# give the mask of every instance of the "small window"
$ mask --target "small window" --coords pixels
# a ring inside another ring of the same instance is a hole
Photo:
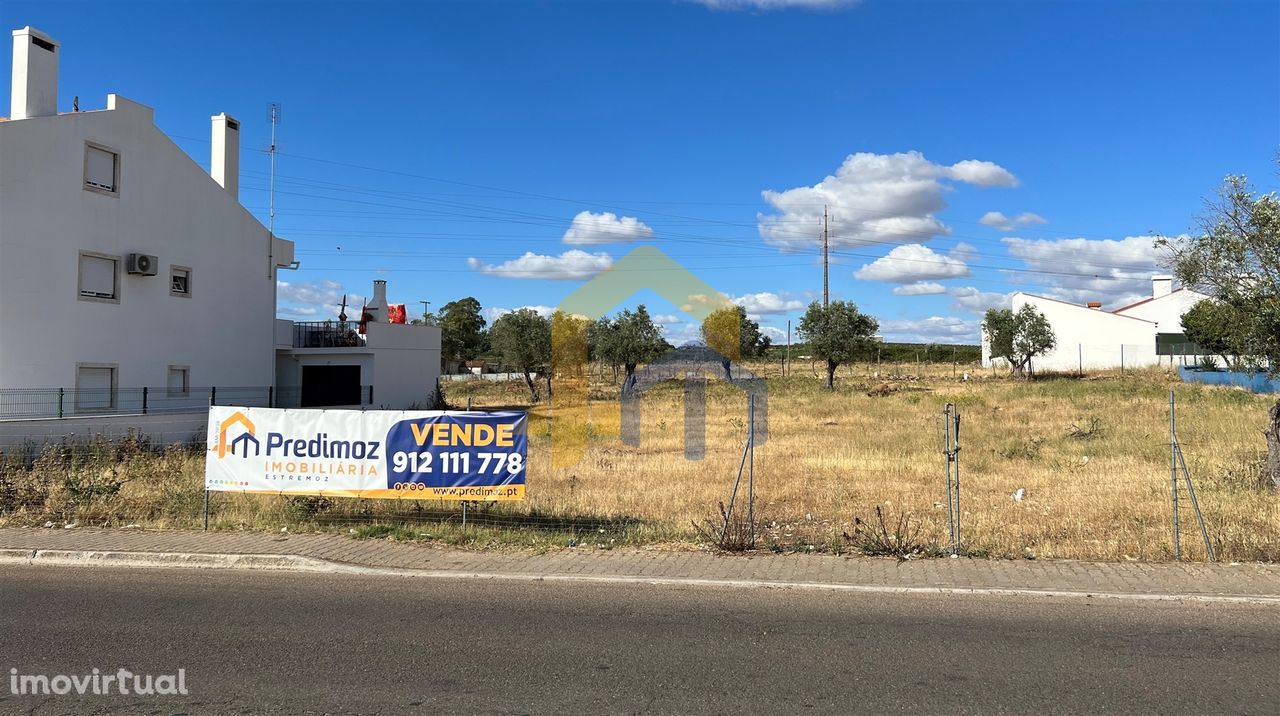
[[[118,302],[119,298],[118,288],[119,258],[86,252],[81,252],[79,256],[78,291],[80,299]]]
[[[118,192],[119,176],[119,155],[105,148],[93,145],[86,145],[85,176],[85,187],[91,189],[114,194]]]
[[[190,297],[191,293],[191,269],[187,267],[177,266],[172,266],[170,274],[171,290],[171,296]]]
[[[117,398],[116,368],[112,365],[92,364],[81,364],[77,366],[75,397],[74,403],[77,411],[108,411],[117,407]]]
[[[167,378],[167,392],[170,397],[177,397],[188,396],[190,393],[190,386],[189,377],[190,369],[186,366],[169,366]]]

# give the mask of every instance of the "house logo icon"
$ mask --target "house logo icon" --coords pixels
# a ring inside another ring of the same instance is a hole
[[[241,456],[246,458],[250,456],[249,451],[252,446],[254,456],[260,455],[260,444],[255,435],[255,426],[251,420],[241,412],[237,411],[219,423],[219,435],[216,449],[220,460],[230,453],[235,455],[237,446],[241,446]],[[235,425],[240,425],[242,432],[228,442],[228,434]]]
[[[594,321],[641,290],[652,290],[700,325],[714,312],[735,307],[731,300],[656,247],[641,245],[573,292],[557,306],[558,312],[575,320]],[[589,405],[588,352],[585,331],[563,328],[552,318],[552,360],[557,376],[564,383],[551,396],[552,411],[556,418],[551,424],[551,455],[553,468],[571,467],[585,456],[592,431]],[[705,418],[705,401],[701,379],[703,367],[719,365],[722,357],[712,351],[675,349],[636,376],[638,383],[623,391],[620,437],[625,444],[639,446],[639,395],[654,382],[675,376],[670,372],[675,368],[686,375],[686,403],[685,458],[698,460],[703,457],[702,423]],[[762,408],[768,385],[741,369],[737,378],[729,381],[755,398]],[[767,419],[762,415],[755,432],[763,443]],[[727,337],[729,343],[737,343],[737,323]]]

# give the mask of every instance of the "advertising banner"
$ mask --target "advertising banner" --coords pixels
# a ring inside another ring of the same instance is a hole
[[[525,412],[308,410],[212,406],[210,412],[206,462],[206,490],[397,499],[494,500],[524,500],[528,438]]]

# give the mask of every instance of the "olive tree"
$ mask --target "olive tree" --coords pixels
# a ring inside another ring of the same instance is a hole
[[[983,330],[989,345],[991,358],[1005,358],[1015,373],[1021,375],[1030,372],[1032,359],[1038,355],[1042,355],[1056,347],[1057,339],[1046,317],[1031,304],[1024,304],[1017,312],[1010,309],[989,309],[983,319]]]
[[[761,356],[771,344],[771,339],[762,335],[758,323],[749,319],[744,307],[735,305],[719,309],[709,314],[703,321],[701,327],[701,334],[706,345],[720,355],[726,379],[732,379],[731,368],[732,361]]]
[[[653,321],[645,306],[640,304],[634,311],[625,308],[612,318],[601,318],[590,328],[588,334],[589,346],[601,360],[611,365],[624,367],[626,379],[624,385],[630,385],[638,364],[649,362],[663,355],[670,347],[662,335],[661,330]]]
[[[523,308],[503,315],[496,320],[489,331],[489,338],[493,348],[505,363],[522,372],[534,403],[540,399],[531,374],[539,371],[548,372],[551,361],[551,321],[531,309]]]
[[[857,355],[864,353],[873,341],[879,325],[876,319],[859,311],[854,302],[834,301],[825,306],[815,300],[809,306],[799,322],[799,334],[807,343],[811,352],[818,357],[826,360],[827,369],[825,386],[831,390],[834,386],[834,374],[840,364],[854,360]]]
[[[1207,211],[1200,217],[1198,233],[1190,237],[1162,238],[1156,243],[1168,250],[1170,267],[1183,284],[1208,295],[1206,311],[1228,316],[1232,322],[1229,330],[1215,332],[1213,336],[1225,342],[1228,353],[1247,357],[1265,366],[1272,377],[1280,375],[1280,198],[1274,192],[1263,194],[1257,193],[1244,176],[1230,176],[1225,179],[1217,198],[1207,203]],[[1265,434],[1268,448],[1265,471],[1273,486],[1280,489],[1280,400],[1270,408]]]

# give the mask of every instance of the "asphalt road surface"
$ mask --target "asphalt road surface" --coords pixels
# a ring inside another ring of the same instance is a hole
[[[1280,607],[1074,599],[888,595],[814,591],[363,577],[290,573],[37,567],[0,567],[0,708],[1,713],[746,713],[1280,713]],[[12,668],[20,674],[87,674],[93,669],[161,675],[184,669],[188,696],[12,696]]]

